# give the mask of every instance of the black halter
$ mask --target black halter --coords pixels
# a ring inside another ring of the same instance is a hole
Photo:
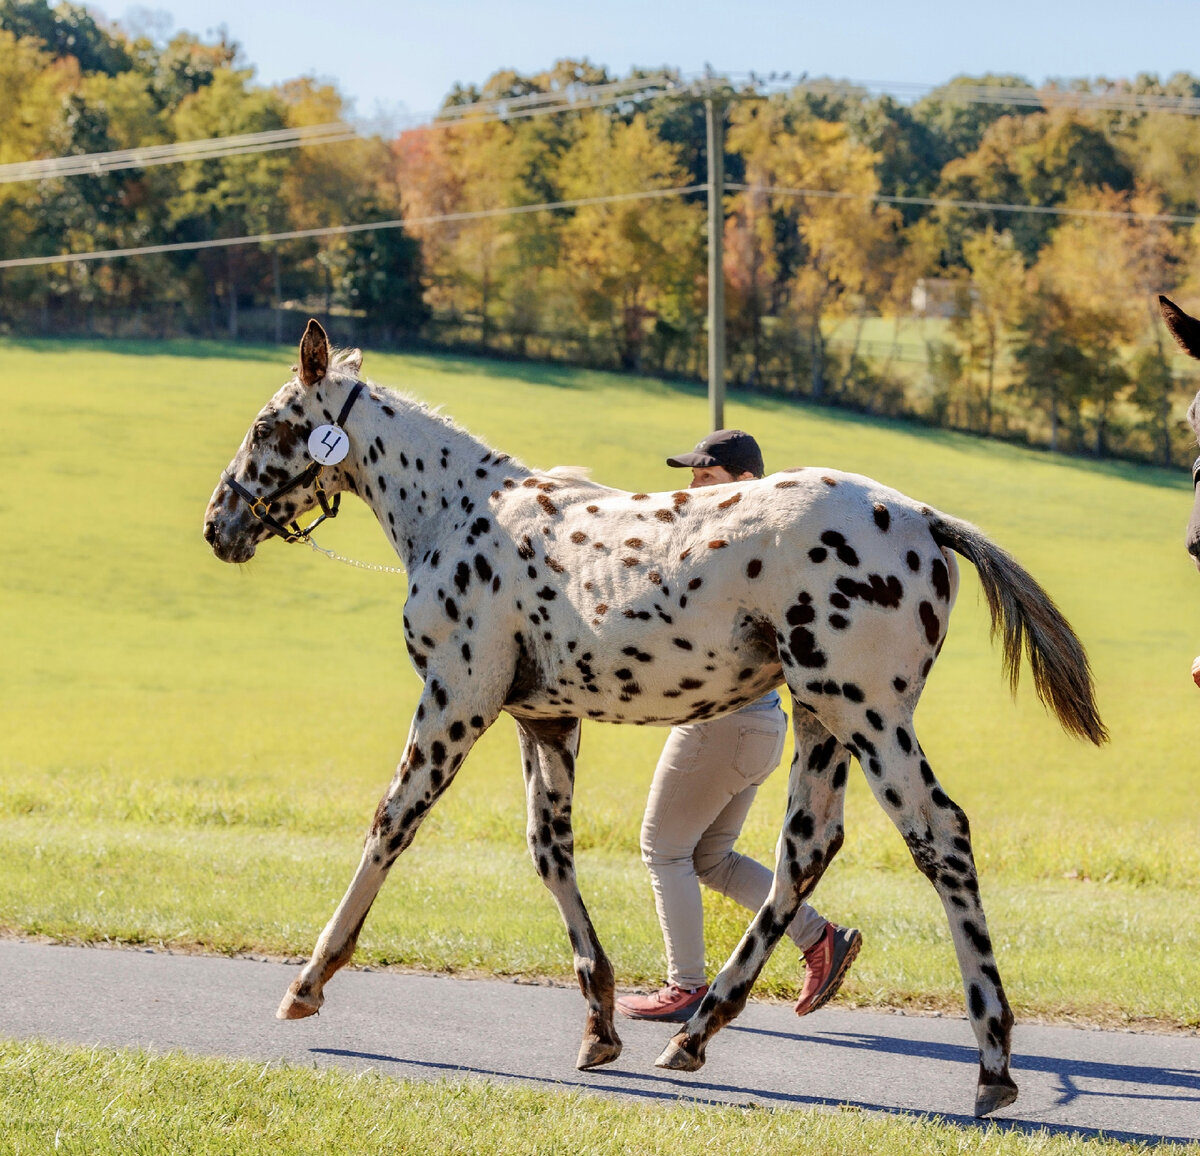
[[[1200,484],[1200,458],[1197,458],[1192,467],[1192,474],[1194,491]]]
[[[234,492],[248,503],[251,514],[276,535],[288,542],[308,541],[313,530],[328,518],[337,517],[341,494],[335,494],[330,502],[320,480],[324,465],[315,460],[300,473],[288,479],[269,494],[254,495],[226,472],[221,477]],[[283,496],[295,489],[308,486],[315,482],[315,493],[323,513],[303,529],[294,519],[289,528],[269,513],[270,507]],[[363,382],[356,382],[339,413],[335,425],[344,428],[345,421],[364,387]]]

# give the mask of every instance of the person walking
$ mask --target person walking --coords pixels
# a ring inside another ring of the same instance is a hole
[[[641,855],[649,871],[667,958],[667,985],[648,995],[623,995],[616,1000],[618,1010],[629,1018],[674,1022],[687,1022],[707,991],[701,883],[757,912],[769,893],[774,872],[733,849],[758,788],[779,764],[788,723],[775,690],[729,714],[704,722],[673,727],[655,769],[641,831]],[[805,979],[794,1011],[802,1016],[824,1005],[836,994],[863,941],[859,930],[835,925],[805,903],[785,931],[800,950],[805,962]],[[666,459],[670,467],[692,469],[691,489],[762,477],[764,472],[761,450],[752,435],[736,430],[719,430],[699,442],[693,451]]]

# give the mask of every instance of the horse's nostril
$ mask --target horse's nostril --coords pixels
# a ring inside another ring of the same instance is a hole
[[[210,544],[214,544],[217,536],[216,526],[214,521],[210,520],[205,522],[204,529],[204,538]]]

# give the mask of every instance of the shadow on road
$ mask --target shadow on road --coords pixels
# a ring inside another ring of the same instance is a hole
[[[1011,1062],[1014,1071],[1044,1072],[1058,1077],[1062,1086],[1062,1095],[1058,1103],[1065,1104],[1081,1096],[1092,1096],[1131,1099],[1150,1099],[1200,1103],[1200,1072],[1098,1062],[1022,1054],[1014,1051]],[[848,1048],[913,1056],[964,1064],[973,1070],[978,1061],[978,1053],[974,1047],[953,1045],[927,1041],[910,1041],[875,1034],[827,1031],[812,1034],[780,1032],[732,1025],[727,1030]],[[1080,1088],[1074,1083],[1077,1079],[1090,1079],[1161,1087],[1175,1087],[1198,1094],[1193,1096],[1096,1091]]]
[[[312,1053],[430,1070],[541,1085],[554,1089],[571,1088],[667,1102],[693,1101],[736,1107],[743,1105],[720,1098],[731,1095],[752,1097],[756,1106],[849,1108],[913,1119],[924,1119],[974,1129],[988,1128],[1032,1134],[1042,1133],[1092,1139],[1106,1138],[1126,1142],[1190,1145],[1195,1141],[1190,1138],[1006,1119],[980,1120],[972,1116],[924,1112],[854,1099],[813,1096],[679,1078],[653,1072],[629,1073],[611,1069],[603,1073],[609,1084],[566,1078],[537,1078],[514,1072],[317,1046]],[[837,1033],[810,1037],[750,1028],[726,1029],[841,1046],[923,1056],[968,1065],[973,1078],[979,1054],[971,1048],[916,1041],[904,1041],[884,1036]],[[1118,1065],[1056,1060],[1042,1057],[1024,1057],[1013,1063],[1017,1070],[1051,1071],[1066,1081],[1083,1075],[1157,1085],[1186,1081],[1182,1086],[1200,1089],[1200,1075]],[[1153,1097],[1140,1098],[1193,1100],[1200,1097]],[[846,1035],[845,1040],[829,1039],[832,1035]],[[653,1084],[649,1088],[627,1081]]]

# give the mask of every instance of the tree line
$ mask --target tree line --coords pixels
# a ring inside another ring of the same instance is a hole
[[[731,383],[1084,453],[1174,463],[1185,460],[1192,438],[1181,416],[1190,390],[1165,343],[1152,306],[1155,292],[1200,297],[1200,184],[1200,118],[1120,100],[1077,102],[1074,95],[1200,97],[1200,78],[1088,80],[1036,91],[1019,76],[957,77],[912,104],[844,86],[725,84],[727,360]],[[356,342],[446,347],[700,379],[706,367],[706,218],[703,192],[514,214],[523,207],[692,186],[708,179],[703,103],[690,91],[523,119],[472,115],[469,105],[612,83],[614,76],[584,61],[562,61],[539,75],[500,71],[478,86],[456,86],[444,106],[466,112],[448,126],[358,137],[349,142],[0,185],[0,258],[95,251],[407,218],[412,226],[254,245],[0,270],[0,328],[16,333],[200,334],[271,338],[288,310],[334,313],[333,330]],[[168,40],[106,24],[83,7],[37,0],[0,0],[0,164],[334,122],[349,112],[335,87],[302,78],[275,87],[258,86],[234,42],[179,33]],[[986,205],[1033,206],[1062,212],[1025,213]]]

